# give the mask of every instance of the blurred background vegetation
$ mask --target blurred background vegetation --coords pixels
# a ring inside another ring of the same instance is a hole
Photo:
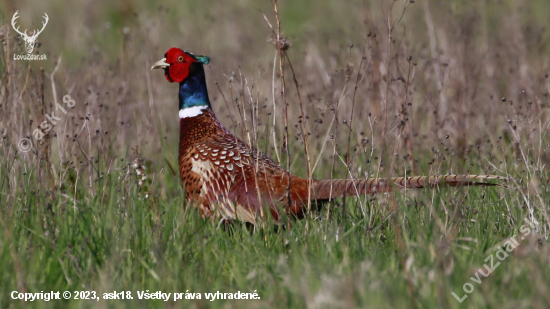
[[[282,30],[292,43],[288,56],[295,63],[303,94],[311,103],[311,119],[332,119],[327,110],[341,101],[341,119],[351,116],[351,94],[341,100],[348,64],[357,70],[365,46],[369,64],[364,64],[358,89],[356,113],[364,120],[368,112],[379,122],[385,101],[388,101],[389,123],[398,112],[404,94],[402,89],[391,90],[385,100],[385,75],[389,68],[392,78],[411,76],[407,112],[411,119],[412,134],[420,135],[412,149],[432,148],[431,142],[449,135],[455,146],[463,148],[484,139],[489,131],[496,134],[506,133],[506,122],[513,114],[513,106],[501,111],[501,97],[516,102],[529,99],[536,103],[536,110],[543,112],[547,97],[548,58],[550,37],[550,5],[545,1],[420,1],[412,3],[399,24],[393,31],[391,49],[389,54],[387,21],[390,1],[351,1],[344,4],[337,1],[292,1],[280,3]],[[9,62],[15,67],[26,66],[51,73],[60,55],[63,61],[59,73],[63,95],[72,87],[111,94],[104,99],[108,110],[115,109],[118,102],[124,112],[117,115],[117,122],[144,122],[147,132],[156,136],[163,135],[175,142],[178,128],[177,121],[166,121],[176,108],[175,86],[163,82],[156,72],[148,72],[148,67],[173,46],[212,57],[207,80],[216,112],[222,120],[230,115],[214,82],[218,82],[226,95],[231,90],[228,80],[242,75],[255,84],[259,102],[268,104],[261,117],[272,111],[272,73],[275,48],[266,41],[272,32],[261,13],[265,13],[271,23],[275,22],[270,1],[186,2],[117,1],[112,3],[49,1],[34,3],[23,1],[5,1],[1,12],[8,27],[14,10],[20,10],[19,26],[28,30],[40,27],[44,11],[51,16],[47,28],[39,37],[40,53],[45,53],[49,60],[41,63]],[[152,141],[148,135],[132,136],[134,143],[153,145],[144,148],[156,153],[161,145],[159,139]],[[404,1],[396,1],[391,18],[396,21],[401,14]],[[371,129],[365,120],[355,124],[357,133]],[[288,87],[292,108],[297,106],[292,87]],[[406,59],[411,56],[416,66],[409,71]],[[299,116],[295,112],[288,121],[296,125]],[[154,120],[137,115],[154,113]],[[300,131],[292,125],[291,136]],[[4,68],[9,59],[5,53]],[[495,116],[487,123],[488,114]],[[282,140],[282,129],[277,136]],[[521,94],[524,89],[529,98]]]

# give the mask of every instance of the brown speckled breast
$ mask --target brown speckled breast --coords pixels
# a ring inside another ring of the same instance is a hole
[[[224,128],[215,117],[211,109],[207,109],[199,116],[180,119],[179,168],[187,199],[193,204],[199,208],[204,216],[211,216],[242,220],[254,223],[258,217],[263,217],[266,211],[270,211],[276,221],[279,217],[278,207],[283,206],[286,211],[301,216],[303,205],[306,201],[302,195],[291,192],[291,205],[290,210],[284,194],[288,185],[288,175],[282,168],[262,153],[249,147]],[[307,180],[291,175],[292,188],[307,192]]]

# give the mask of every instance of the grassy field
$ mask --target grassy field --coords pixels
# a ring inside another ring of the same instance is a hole
[[[547,0],[279,1],[278,8],[282,34],[291,42],[282,65],[288,109],[285,113],[282,94],[280,58],[274,45],[276,18],[271,1],[168,1],[122,0],[117,2],[4,0],[1,6],[0,127],[0,307],[73,308],[149,308],[550,308],[550,170],[550,4]],[[206,69],[210,98],[216,115],[229,130],[285,166],[290,153],[290,171],[307,178],[306,135],[313,178],[464,174],[494,174],[509,178],[504,187],[438,188],[338,199],[308,214],[305,219],[278,226],[270,221],[253,228],[237,223],[227,225],[202,219],[186,202],[177,171],[177,85],[166,82],[161,72],[148,70],[171,47],[179,47],[213,59]],[[42,61],[14,60],[14,55],[26,55],[25,45],[9,23],[18,9],[20,30],[40,28],[45,11],[50,19],[33,53],[48,56]],[[13,294],[70,291],[71,299],[25,301],[11,298]],[[257,293],[259,300],[207,300],[206,293]],[[43,139],[32,133],[53,114],[58,118]],[[169,301],[137,299],[143,291],[171,293]],[[133,299],[105,300],[104,294],[129,290]],[[75,300],[75,291],[93,291],[101,300]],[[201,299],[186,299],[186,293],[201,294]],[[285,142],[285,117],[288,122],[288,146]],[[183,299],[174,301],[174,293],[182,293]]]

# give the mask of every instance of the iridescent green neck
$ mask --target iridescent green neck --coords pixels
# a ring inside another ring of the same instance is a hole
[[[202,63],[192,63],[190,67],[188,77],[184,81],[180,83],[179,92],[179,109],[182,110],[189,108],[201,106],[211,108],[207,90],[204,69]]]

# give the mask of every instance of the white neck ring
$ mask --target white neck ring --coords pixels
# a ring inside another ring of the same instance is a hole
[[[179,116],[181,119],[186,118],[199,116],[199,115],[203,114],[203,110],[207,109],[209,107],[205,106],[192,106],[194,107],[190,107],[182,109],[179,110]]]

